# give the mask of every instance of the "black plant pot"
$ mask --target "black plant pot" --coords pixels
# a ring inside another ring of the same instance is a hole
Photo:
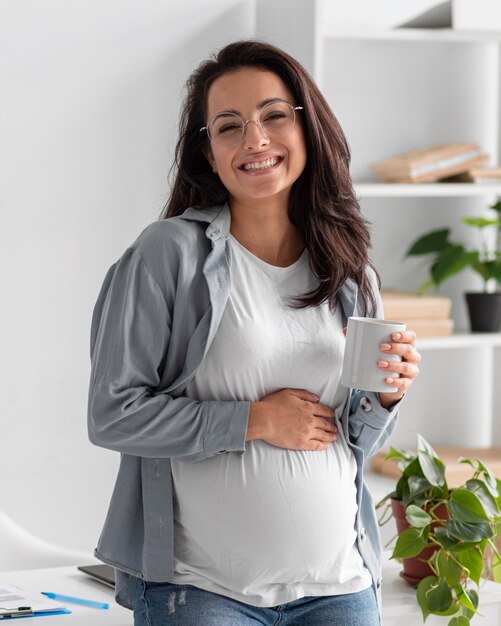
[[[493,293],[466,293],[465,295],[468,307],[471,331],[474,332],[499,332],[501,328],[501,292],[495,292]]]

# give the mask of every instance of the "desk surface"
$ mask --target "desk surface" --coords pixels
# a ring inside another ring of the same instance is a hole
[[[46,591],[109,603],[111,608],[106,610],[84,607],[73,604],[65,605],[73,613],[65,615],[44,616],[36,619],[32,625],[29,618],[17,618],[13,620],[0,620],[0,624],[4,623],[8,626],[15,624],[28,626],[133,626],[133,613],[115,603],[114,596],[114,589],[96,581],[78,570],[76,566],[63,567],[5,572],[0,572],[0,580],[16,585],[27,591],[39,592]]]
[[[133,626],[133,613],[115,603],[113,589],[95,581],[77,570],[76,566],[6,572],[0,572],[0,580],[14,584],[32,592],[49,591],[109,603],[110,610],[95,609],[67,604],[72,614],[64,615],[46,616],[37,621],[35,626]],[[383,569],[383,626],[422,626],[422,615],[416,600],[414,589],[405,583],[399,576],[401,564],[391,561],[385,561]],[[483,581],[480,591],[480,610],[484,617],[475,617],[471,622],[480,626],[497,626],[501,624],[501,585],[488,581]],[[426,621],[426,626],[444,626],[444,619],[432,616]],[[13,620],[6,620],[4,624],[12,624]],[[28,626],[30,622],[22,620],[24,625]]]

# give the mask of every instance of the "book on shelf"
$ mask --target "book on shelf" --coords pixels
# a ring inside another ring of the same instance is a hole
[[[497,166],[495,167],[476,167],[470,168],[460,174],[448,178],[449,182],[463,182],[481,184],[501,184],[501,166]]]
[[[473,143],[450,143],[448,144],[436,144],[423,149],[417,149],[371,164],[371,167],[383,182],[409,183],[432,182],[461,173],[471,168],[484,164],[489,158],[488,154],[483,153],[479,146]]]
[[[408,319],[442,319],[447,318],[450,314],[452,302],[450,298],[443,296],[426,295],[383,289],[381,293],[386,318],[391,319],[401,317]]]
[[[406,329],[414,331],[418,338],[448,336],[452,334],[454,329],[454,320],[450,319],[411,319],[406,322]]]
[[[406,323],[407,330],[413,330],[418,337],[426,337],[447,336],[453,333],[454,321],[449,317],[452,303],[450,298],[442,296],[432,296],[387,290],[381,290],[385,319],[400,321]]]

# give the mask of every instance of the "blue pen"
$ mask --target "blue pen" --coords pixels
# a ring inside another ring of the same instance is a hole
[[[108,609],[110,608],[108,603],[103,603],[85,599],[69,596],[59,594],[51,592],[41,592],[42,594],[51,599],[63,602],[71,603],[87,607],[99,609]]]

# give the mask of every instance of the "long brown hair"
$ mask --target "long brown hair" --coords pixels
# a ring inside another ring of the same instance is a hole
[[[374,314],[376,306],[374,293],[366,272],[367,265],[374,268],[369,258],[370,234],[366,220],[362,217],[359,204],[355,196],[349,169],[351,155],[345,136],[335,116],[313,80],[300,63],[283,51],[267,43],[253,40],[245,40],[229,44],[195,70],[187,81],[187,93],[181,113],[179,135],[175,153],[175,177],[170,198],[160,217],[162,219],[179,215],[189,206],[204,207],[222,204],[228,200],[228,192],[212,169],[206,157],[209,138],[199,130],[206,124],[207,99],[209,88],[216,79],[226,73],[244,67],[255,67],[273,72],[281,79],[292,94],[296,103],[304,108],[301,113],[307,150],[307,161],[305,169],[293,186],[289,198],[289,218],[298,230],[309,252],[311,270],[320,282],[315,289],[294,299],[297,307],[315,306],[327,301],[334,308],[340,289],[348,278],[357,283],[367,314]]]

